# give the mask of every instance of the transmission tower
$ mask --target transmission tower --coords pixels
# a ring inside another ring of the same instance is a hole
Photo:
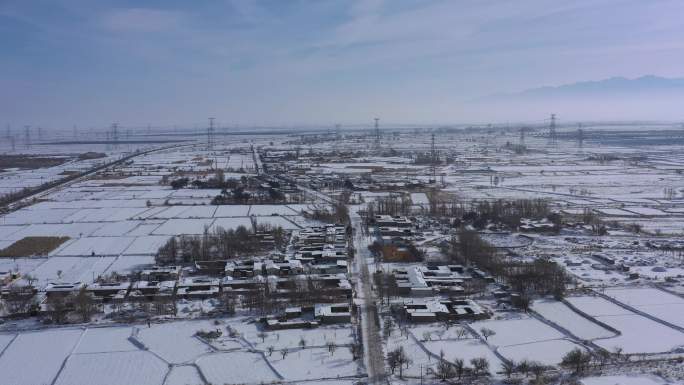
[[[435,145],[435,135],[433,132],[431,135],[431,171],[432,177],[431,181],[432,183],[436,183],[436,171],[437,155]]]
[[[8,140],[12,137],[11,127],[10,124],[7,124],[6,129],[6,135],[5,135]]]
[[[583,148],[584,135],[584,131],[582,127],[582,123],[579,123],[578,126],[577,136],[578,146],[579,148]]]
[[[214,139],[215,141],[214,134],[214,124],[215,118],[210,116],[209,121],[209,126],[207,132],[207,150],[212,150],[214,146]]]
[[[551,114],[550,120],[549,131],[549,142],[552,146],[556,146],[557,142],[556,121],[556,116],[555,114]]]
[[[116,123],[113,123],[111,128],[111,132],[110,136],[112,141],[117,142],[119,138],[118,133],[119,124],[115,122]]]
[[[380,149],[380,135],[379,122],[379,118],[374,118],[374,125],[375,145],[375,149]]]
[[[26,148],[30,148],[31,144],[30,131],[30,127],[29,125],[25,125],[24,127],[25,129],[24,136]]]
[[[519,143],[522,147],[525,143],[525,132],[526,128],[525,127],[521,127],[520,130]]]
[[[77,126],[75,125],[73,125],[73,139],[76,139],[78,137],[78,133]]]
[[[42,139],[42,129],[40,126],[36,129],[38,129],[38,140],[41,141]]]

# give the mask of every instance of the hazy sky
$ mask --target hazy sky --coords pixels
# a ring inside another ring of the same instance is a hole
[[[617,76],[635,77],[647,74],[684,78],[684,1],[624,0],[551,1],[423,0],[352,1],[332,0],[215,1],[163,0],[154,1],[42,0],[0,0],[0,124],[56,126],[106,126],[115,120],[125,125],[205,123],[207,116],[214,116],[223,124],[369,123],[375,115],[386,121],[412,123],[435,122],[487,121],[491,117],[481,111],[469,111],[463,101],[490,94]]]

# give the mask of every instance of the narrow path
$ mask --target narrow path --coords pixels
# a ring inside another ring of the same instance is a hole
[[[371,277],[368,267],[368,261],[372,260],[368,246],[368,237],[364,235],[362,221],[357,212],[358,206],[349,206],[350,218],[354,231],[355,258],[353,262],[353,273],[356,278],[356,291],[362,327],[362,335],[364,350],[364,357],[370,384],[383,384],[387,378],[384,362],[384,355],[380,333],[377,303],[372,290]]]

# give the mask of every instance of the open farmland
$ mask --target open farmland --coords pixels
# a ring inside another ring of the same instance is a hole
[[[44,352],[45,369],[29,374],[11,373],[16,383],[112,384],[118,381],[166,385],[255,384],[275,382],[349,385],[358,382],[439,380],[445,365],[463,362],[463,379],[504,381],[508,367],[518,379],[533,378],[515,369],[526,365],[548,376],[577,374],[568,357],[575,354],[593,357],[586,381],[611,381],[598,373],[600,365],[608,365],[605,374],[618,375],[621,365],[630,365],[624,382],[643,372],[652,381],[684,379],[684,374],[671,367],[684,347],[681,292],[684,209],[678,188],[684,156],[664,159],[662,147],[643,147],[640,162],[629,161],[635,149],[621,145],[549,146],[541,132],[526,139],[528,150],[516,153],[508,143],[517,141],[517,132],[504,130],[489,135],[458,129],[438,131],[439,163],[424,162],[433,132],[403,130],[380,143],[393,151],[375,150],[360,131],[335,139],[277,134],[221,143],[212,148],[193,142],[134,156],[130,160],[38,195],[40,199],[23,202],[0,216],[0,270],[7,281],[5,295],[25,295],[26,288],[35,289],[33,313],[0,325],[0,366],[15,369],[26,356],[23,340],[57,337],[60,345]],[[73,302],[83,293],[97,299],[93,309],[74,307],[63,320],[55,308],[55,296],[65,289]],[[471,242],[510,266],[544,268],[523,281],[475,252],[462,245]],[[5,314],[23,309],[21,300],[14,297]],[[402,353],[408,361],[392,367],[392,355]],[[305,144],[311,149],[296,156],[296,148]],[[54,240],[54,245],[43,247],[35,240]],[[562,271],[563,281],[547,280]],[[605,161],[606,153],[623,161]],[[15,251],[26,244],[32,252]],[[542,285],[563,285],[547,291]]]

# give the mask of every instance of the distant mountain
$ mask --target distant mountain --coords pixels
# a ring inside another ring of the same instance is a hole
[[[490,120],[539,119],[539,117],[554,113],[566,120],[594,119],[599,120],[665,120],[682,121],[684,117],[684,78],[667,78],[649,75],[631,79],[620,77],[615,77],[603,80],[579,82],[565,85],[535,88],[515,93],[491,95],[474,100],[464,104],[463,115]]]
[[[520,99],[595,97],[599,96],[616,97],[638,97],[642,95],[661,95],[684,94],[684,78],[668,78],[649,75],[631,79],[620,77],[613,77],[605,80],[580,82],[557,86],[549,86],[530,89],[518,93],[498,94],[479,98],[476,102],[497,101],[505,101],[509,99],[521,100]]]

